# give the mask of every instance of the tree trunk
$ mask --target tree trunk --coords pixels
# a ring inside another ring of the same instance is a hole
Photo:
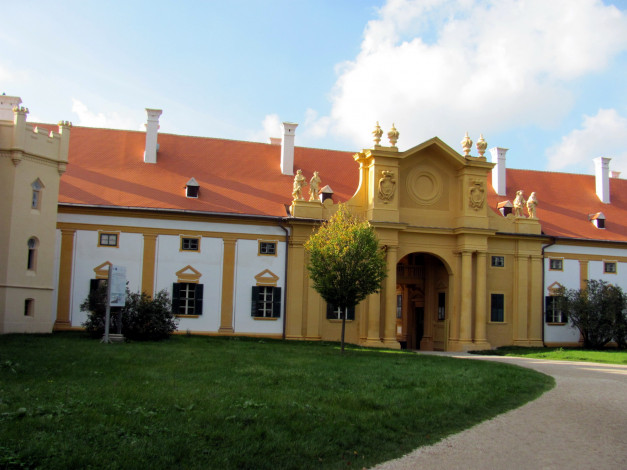
[[[347,308],[346,306],[342,316],[342,320],[341,341],[341,354],[344,354],[345,336],[345,325],[347,313]]]

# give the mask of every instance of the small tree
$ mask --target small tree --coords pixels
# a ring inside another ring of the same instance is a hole
[[[579,329],[584,340],[584,348],[599,349],[603,347],[617,335],[625,325],[620,321],[624,319],[622,311],[626,304],[625,296],[620,288],[607,283],[605,281],[589,280],[585,289],[562,289],[560,307],[567,315],[571,322]]]
[[[379,291],[386,274],[385,252],[379,248],[377,236],[368,222],[352,215],[347,207],[340,204],[337,213],[323,224],[316,233],[312,235],[306,243],[305,248],[310,255],[307,267],[315,289],[326,302],[340,308],[342,321],[341,340],[341,351],[344,352],[346,318],[348,309],[354,307],[369,295]]]

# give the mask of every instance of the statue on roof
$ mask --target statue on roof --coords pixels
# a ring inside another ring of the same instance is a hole
[[[513,204],[514,208],[514,213],[515,217],[524,217],[523,211],[525,206],[526,201],[525,201],[522,190],[518,190],[516,194],[516,197]]]
[[[536,213],[536,207],[538,203],[535,193],[536,192],[532,192],[526,204],[527,204],[528,217],[531,219],[535,219],[537,218]]]
[[[318,171],[314,171],[313,175],[310,181],[310,196],[309,201],[314,201],[318,200],[319,196],[319,186],[321,182]]]
[[[293,191],[292,195],[294,201],[299,200],[304,200],[303,193],[303,189],[307,184],[306,180],[302,173],[300,168],[294,178],[293,187]]]
[[[374,137],[374,141],[375,145],[379,145],[383,134],[383,131],[380,126],[378,121],[377,120],[375,129],[372,133]]]

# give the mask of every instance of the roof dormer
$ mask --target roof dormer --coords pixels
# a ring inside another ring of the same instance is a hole
[[[589,219],[596,227],[600,229],[604,229],[605,227],[605,215],[601,212],[597,212],[599,213],[591,214],[589,215]]]
[[[198,198],[199,192],[199,185],[193,176],[186,184],[186,197],[189,198]]]

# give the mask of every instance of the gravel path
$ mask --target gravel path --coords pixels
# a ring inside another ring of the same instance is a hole
[[[459,353],[439,353],[453,357],[504,362],[531,368],[554,377],[556,381],[556,387],[532,402],[445,439],[434,445],[420,448],[401,458],[373,467],[378,470],[419,469],[423,470],[436,469],[596,469],[627,469],[627,366],[580,362],[554,361],[520,358],[476,355]]]

